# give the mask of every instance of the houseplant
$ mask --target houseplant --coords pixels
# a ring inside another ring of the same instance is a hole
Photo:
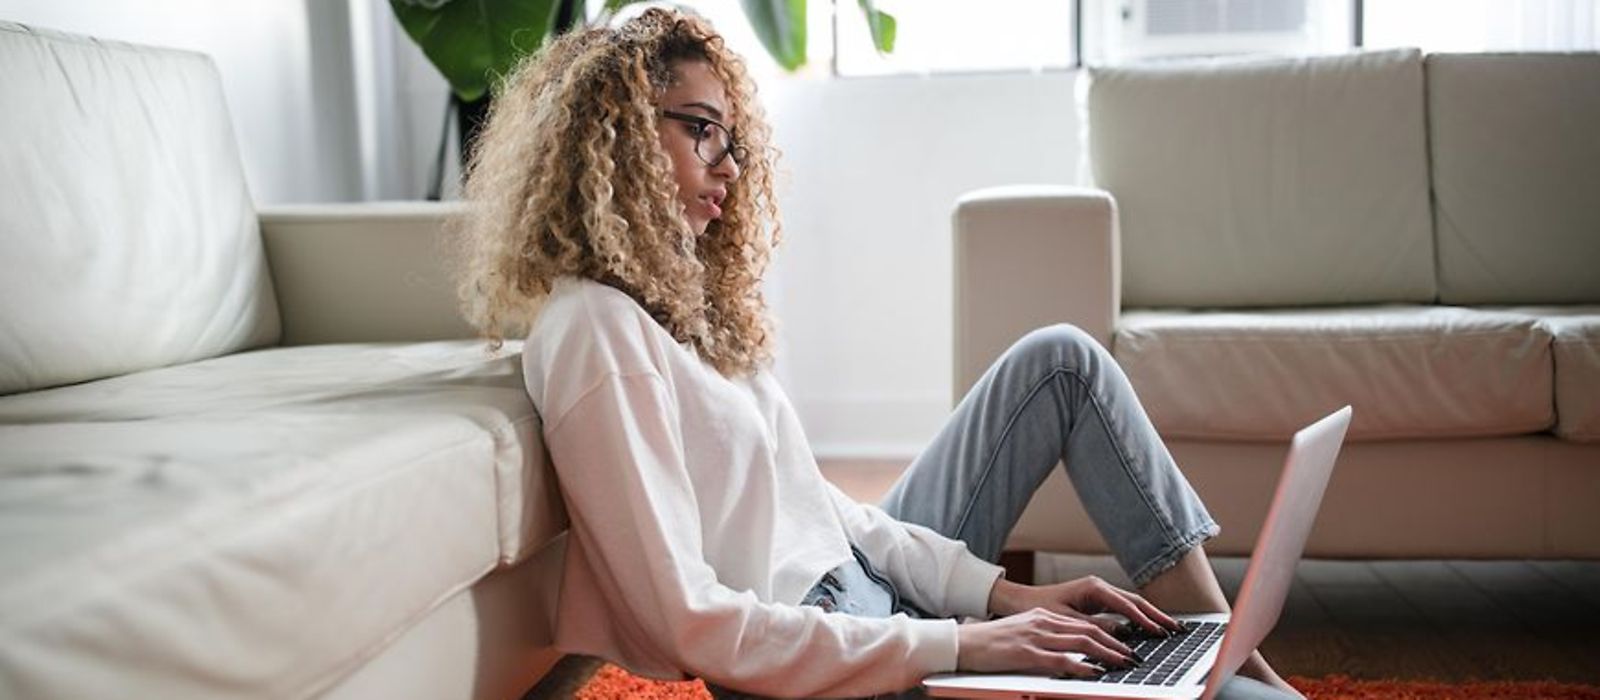
[[[467,162],[473,140],[487,115],[497,83],[527,54],[536,52],[551,38],[589,22],[589,0],[390,0],[390,5],[399,23],[451,85],[450,110],[455,116],[457,144],[463,167]],[[770,56],[787,71],[795,71],[806,63],[806,0],[741,0],[742,11]],[[874,0],[857,0],[878,50],[887,53],[893,49],[896,32],[895,17],[876,9]],[[451,132],[447,117],[427,198],[440,198],[445,147]],[[603,6],[593,21],[604,22],[624,7],[642,0],[602,0]]]

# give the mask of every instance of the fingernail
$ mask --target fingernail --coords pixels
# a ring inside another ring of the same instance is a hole
[[[1145,662],[1145,659],[1140,655],[1135,652],[1130,652],[1126,655],[1136,663],[1141,664]]]

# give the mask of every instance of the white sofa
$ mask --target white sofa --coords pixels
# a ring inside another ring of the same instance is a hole
[[[206,55],[104,41],[0,23],[0,261],[0,666],[0,698],[515,698],[528,689],[555,658],[547,638],[549,594],[532,584],[558,547],[565,519],[522,382],[515,344],[491,356],[456,315],[439,235],[448,207],[416,205],[305,207],[257,214],[249,196],[216,71]]]
[[[1355,405],[1355,421],[1308,546],[1309,557],[1600,558],[1600,135],[1600,54],[1423,54],[1402,50],[1295,59],[1188,62],[1087,70],[1079,97],[1092,187],[1007,186],[970,193],[954,209],[956,398],[1002,350],[1029,328],[1061,321],[1079,325],[1114,350],[1172,451],[1224,528],[1212,551],[1246,554],[1252,547],[1293,429],[1343,404]],[[1102,552],[1105,548],[1058,473],[1030,506],[1008,547],[1016,551]]]

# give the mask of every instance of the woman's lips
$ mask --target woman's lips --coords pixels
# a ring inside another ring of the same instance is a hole
[[[698,199],[704,206],[711,219],[720,218],[722,211],[719,205],[709,196],[703,196]]]

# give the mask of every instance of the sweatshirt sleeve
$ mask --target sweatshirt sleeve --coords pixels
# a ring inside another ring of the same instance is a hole
[[[750,591],[737,591],[720,584],[704,556],[695,494],[684,461],[683,439],[668,384],[656,373],[607,374],[545,429],[548,449],[569,509],[572,537],[582,546],[620,633],[674,661],[683,671],[741,691],[777,696],[859,696],[909,688],[931,673],[954,670],[957,658],[957,622],[948,619],[918,620],[901,615],[881,620],[826,613],[817,607],[763,603]]]
[[[972,554],[963,542],[951,539],[927,527],[897,520],[878,507],[856,501],[830,482],[828,489],[853,543],[903,592],[914,602],[930,612],[946,615],[987,618],[989,595],[1003,569]]]

